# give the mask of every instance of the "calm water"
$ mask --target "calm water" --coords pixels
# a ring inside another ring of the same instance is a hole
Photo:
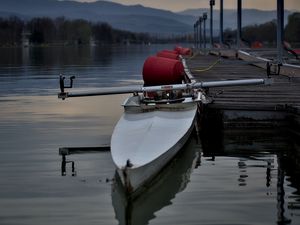
[[[109,152],[95,153],[68,156],[67,159],[75,162],[76,176],[72,176],[71,165],[67,165],[67,176],[61,176],[61,157],[57,154],[60,147],[81,147],[98,146],[109,143],[112,130],[122,112],[120,105],[127,96],[123,95],[116,96],[70,99],[63,101],[57,100],[58,74],[76,75],[75,86],[79,89],[89,89],[95,87],[141,83],[141,71],[145,57],[170,46],[126,46],[128,47],[66,48],[0,49],[0,204],[0,225],[18,224],[39,225],[115,224],[182,224],[300,224],[300,146],[284,132],[263,130],[242,130],[211,134],[207,133],[199,138],[193,135],[183,150],[161,175],[159,180],[150,189],[134,202],[127,202],[120,188],[120,184],[114,178],[115,172]]]

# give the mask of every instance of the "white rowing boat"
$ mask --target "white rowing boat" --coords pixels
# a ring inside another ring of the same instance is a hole
[[[226,81],[200,82],[158,86],[150,86],[146,87],[142,86],[110,88],[103,88],[97,91],[72,93],[65,92],[65,88],[72,88],[72,81],[75,77],[71,77],[71,85],[67,87],[64,84],[64,77],[60,77],[60,85],[61,91],[58,95],[59,98],[64,99],[72,97],[79,97],[129,93],[133,93],[133,96],[128,98],[124,104],[124,113],[114,129],[111,141],[111,154],[118,173],[127,193],[133,194],[141,187],[157,175],[161,169],[167,165],[168,163],[184,145],[192,131],[197,111],[197,106],[199,102],[206,103],[205,96],[202,92],[202,88],[233,86],[267,84],[269,84],[271,80],[265,79],[232,80]],[[160,94],[159,98],[147,98],[147,93]]]
[[[197,104],[201,99],[193,96],[182,98],[180,103],[168,103],[160,104],[160,102],[144,102],[142,96],[134,96],[127,99],[124,105],[124,113],[117,124],[113,132],[111,142],[111,154],[119,175],[127,193],[132,193],[136,191],[141,187],[152,179],[176,154],[183,146],[186,142],[192,131],[197,112]]]

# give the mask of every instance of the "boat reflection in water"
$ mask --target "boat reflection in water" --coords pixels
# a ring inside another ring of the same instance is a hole
[[[199,145],[198,146],[192,136],[185,146],[177,155],[152,182],[148,184],[138,196],[126,196],[123,186],[117,173],[115,176],[115,181],[112,190],[112,201],[115,212],[120,225],[144,225],[148,224],[150,220],[155,218],[155,213],[167,206],[172,204],[171,200],[175,198],[176,194],[184,190],[189,182],[191,173],[193,169],[200,165],[201,153],[201,149]]]

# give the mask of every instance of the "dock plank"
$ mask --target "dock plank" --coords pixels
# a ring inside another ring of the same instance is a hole
[[[268,86],[261,85],[257,86],[249,86],[214,88],[210,88],[208,94],[213,98],[213,102],[205,107],[209,109],[228,110],[251,111],[258,111],[281,112],[293,109],[299,115],[300,97],[300,75],[296,70],[297,76],[291,77],[284,75],[271,75],[274,82],[272,85]],[[228,57],[224,58],[218,55],[202,55],[200,54],[186,61],[196,80],[204,82],[208,81],[244,79],[267,78],[267,74],[266,69],[253,65],[252,64],[234,57]]]

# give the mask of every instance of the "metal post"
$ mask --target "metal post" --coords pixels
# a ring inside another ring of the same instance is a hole
[[[202,26],[203,18],[201,17],[199,17],[199,36],[200,48],[202,48],[202,42],[203,44],[202,35]]]
[[[284,32],[284,0],[277,0],[277,53],[277,58],[278,64],[282,64],[283,60],[283,50]]]
[[[196,21],[195,26],[196,27],[195,30],[195,39],[196,47],[198,50],[198,21]]]
[[[220,38],[219,36],[220,40],[219,41],[222,46],[224,42],[223,33],[223,21],[224,15],[223,17],[224,4],[223,0],[220,0]]]
[[[241,45],[241,38],[242,22],[242,0],[238,0],[237,11],[237,48],[240,49]]]
[[[204,24],[203,29],[203,33],[204,45],[204,49],[206,49],[206,27],[207,13],[203,13],[203,22]]]
[[[215,4],[215,0],[210,0],[210,40],[211,48],[213,48],[213,7]]]
[[[196,22],[194,25],[194,46],[196,49]]]

